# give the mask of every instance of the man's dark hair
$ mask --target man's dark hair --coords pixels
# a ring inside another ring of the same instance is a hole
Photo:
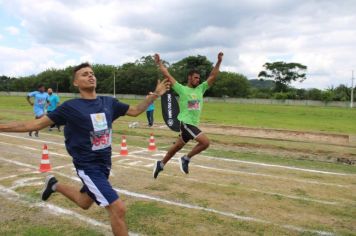
[[[83,68],[89,67],[92,68],[92,66],[87,62],[83,62],[85,63],[82,63],[78,65],[73,68],[73,72],[72,76],[73,74],[73,80],[75,77],[76,72]]]
[[[199,74],[200,76],[200,72],[196,69],[192,69],[188,72],[188,76],[192,76],[194,74]]]
[[[36,87],[39,89],[42,87],[44,87],[44,85],[42,84],[40,84]]]

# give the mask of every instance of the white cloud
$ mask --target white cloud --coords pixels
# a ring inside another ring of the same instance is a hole
[[[20,31],[17,27],[11,26],[7,27],[5,29],[8,33],[12,35],[16,35],[20,34]]]
[[[77,60],[69,60],[64,59],[64,55],[60,53],[46,47],[36,45],[31,47],[27,49],[19,49],[4,47],[0,46],[0,69],[1,73],[10,76],[20,76],[33,74],[51,68],[63,68],[67,66],[72,65],[80,62]]]
[[[308,79],[302,84],[297,83],[296,86],[325,88],[342,83],[347,84],[350,76],[348,75],[352,68],[356,69],[356,45],[353,41],[356,37],[356,15],[356,3],[352,0],[333,1],[329,0],[302,1],[282,0],[244,0],[240,1],[224,0],[217,2],[212,0],[182,1],[175,0],[167,2],[162,0],[124,0],[120,1],[108,0],[95,1],[89,0],[60,1],[56,0],[39,1],[31,0],[2,1],[3,8],[19,19],[21,27],[21,33],[26,31],[29,35],[30,45],[38,45],[27,49],[8,49],[27,56],[11,57],[7,58],[0,53],[0,59],[9,65],[0,67],[0,74],[7,73],[10,67],[18,65],[10,71],[20,74],[38,72],[44,66],[59,66],[71,62],[86,61],[111,64],[121,64],[155,52],[160,52],[163,58],[172,63],[190,55],[206,55],[212,62],[216,62],[216,55],[221,49],[225,53],[223,69],[245,74],[250,78],[255,78],[265,62],[281,60],[298,62],[308,66]],[[44,51],[44,55],[34,58],[28,55],[34,47]]]

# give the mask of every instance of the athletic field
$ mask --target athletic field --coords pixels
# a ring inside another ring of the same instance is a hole
[[[202,127],[211,140],[210,148],[192,160],[189,176],[180,172],[177,158],[187,152],[194,143],[190,144],[170,162],[155,181],[152,176],[152,170],[155,160],[161,159],[170,145],[175,141],[177,134],[168,130],[162,122],[159,105],[156,101],[155,123],[153,128],[147,128],[145,114],[136,118],[122,117],[114,123],[113,164],[111,182],[127,206],[127,222],[131,235],[356,235],[356,140],[355,109],[305,107],[211,103],[204,104]],[[43,145],[48,144],[52,173],[63,183],[81,186],[64,146],[62,132],[43,130],[38,139],[23,133],[0,133],[0,235],[110,235],[110,226],[106,211],[95,205],[88,211],[82,210],[59,194],[53,194],[47,203],[40,201],[40,193],[46,173],[38,173]],[[22,97],[0,97],[0,122],[32,119],[32,109]],[[120,144],[123,133],[127,139],[129,156],[120,156]],[[150,133],[154,134],[157,151],[152,153],[147,150]],[[128,128],[132,122],[138,122],[138,128]],[[132,104],[138,101],[125,101]]]

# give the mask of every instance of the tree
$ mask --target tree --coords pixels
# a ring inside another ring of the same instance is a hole
[[[249,93],[250,85],[247,78],[243,75],[235,73],[229,72],[220,72],[218,76],[218,78],[213,86],[212,86],[210,94],[207,91],[207,96],[208,95],[219,97],[225,96],[234,97],[247,97]]]
[[[95,74],[95,76],[97,80],[97,92],[100,93],[113,93],[113,79],[114,75],[115,67],[111,65],[97,64],[93,64],[92,67]]]
[[[332,96],[334,95],[332,91],[330,90],[325,90],[327,91],[322,91],[321,96],[321,100],[325,102],[326,103],[332,101],[334,97]]]
[[[318,89],[315,88],[307,90],[307,92],[306,99],[311,100],[322,100],[323,94],[322,96],[322,91]]]
[[[117,71],[117,75],[116,92],[124,94],[134,94],[147,95],[149,91],[154,91],[157,82],[156,81],[160,78],[160,74],[154,61],[151,55],[150,56],[142,57],[134,63],[126,63],[119,67]]]
[[[306,71],[307,70],[307,66],[297,63],[288,63],[280,61],[278,62],[270,63],[266,63],[264,64],[265,70],[260,72],[258,75],[259,78],[266,79],[272,78],[276,81],[275,87],[275,91],[278,92],[285,92],[287,89],[289,84],[293,81],[298,81],[303,82],[306,78],[305,70]]]
[[[200,72],[201,80],[205,81],[209,75],[213,67],[213,63],[208,60],[205,56],[197,55],[199,56],[190,56],[183,59],[173,64],[169,67],[170,72],[175,79],[179,82],[182,83],[187,81],[187,77],[189,72],[191,69],[195,69],[199,71]]]
[[[271,80],[255,79],[250,79],[249,82],[251,86],[252,87],[258,89],[270,89],[272,90],[275,86],[275,82]]]
[[[6,76],[0,76],[0,91],[5,91],[9,92],[10,91],[11,83],[12,83],[14,79]]]
[[[351,92],[350,88],[349,88],[345,85],[341,84],[333,90],[334,96],[333,100],[336,101],[350,101],[351,96]]]

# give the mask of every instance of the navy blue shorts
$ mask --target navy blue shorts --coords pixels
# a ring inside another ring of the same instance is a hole
[[[99,169],[84,169],[86,170],[77,169],[77,173],[79,177],[83,183],[83,188],[79,191],[83,193],[85,192],[100,206],[107,206],[116,201],[119,197],[115,190],[114,190],[109,182],[108,177],[109,179],[110,169],[97,168]]]

